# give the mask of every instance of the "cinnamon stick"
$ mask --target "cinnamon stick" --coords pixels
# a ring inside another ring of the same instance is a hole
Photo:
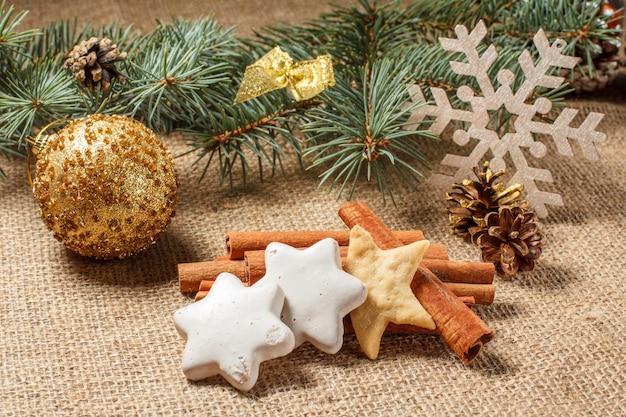
[[[420,265],[428,269],[436,275],[442,282],[473,284],[492,284],[495,276],[495,264],[487,262],[474,262],[448,261],[437,259],[433,259],[424,257]]]
[[[203,290],[198,286],[204,281],[213,281],[221,272],[229,272],[239,277],[243,282],[253,284],[265,275],[265,268],[264,251],[248,251],[245,256],[246,260],[217,260],[213,261],[178,264],[179,286],[181,292],[190,293]],[[490,284],[486,274],[482,279],[476,281],[486,283],[460,282],[443,282],[456,296],[472,296],[477,304],[489,305],[493,302],[495,295],[495,287]],[[452,277],[457,281],[462,281],[465,264],[474,264],[479,265],[483,263],[470,263],[447,261],[446,265],[438,267],[436,275],[440,278],[441,271],[447,271],[444,276],[448,278]],[[429,266],[430,261],[424,260],[421,265]],[[459,263],[462,267],[457,272],[453,271]],[[486,269],[493,278],[493,272]],[[342,261],[345,262],[345,256],[342,256]]]
[[[198,301],[206,297],[210,291],[215,281],[213,280],[203,280],[200,284],[197,292],[194,297],[194,301]]]
[[[178,264],[179,287],[181,292],[195,292],[200,281],[206,279],[215,278],[220,272],[229,272],[239,276],[244,273],[245,265],[239,264],[240,260],[232,258],[233,254],[239,257],[239,251],[245,246],[240,242],[251,241],[253,239],[247,239],[243,236],[246,232],[236,232],[235,241],[239,242],[237,252],[231,252],[230,254],[221,256],[212,261],[185,263]],[[425,255],[428,259],[439,260],[444,260],[448,259],[447,251],[444,245],[440,244],[431,244],[428,249]],[[252,266],[251,276],[263,276],[265,273],[264,264],[255,263]],[[423,236],[420,231],[411,231],[404,234],[405,238]],[[265,236],[262,241],[257,239],[255,244],[250,244],[251,248],[265,243]],[[262,234],[266,236],[271,234],[268,232],[249,232],[255,235]],[[288,239],[293,232],[277,232],[279,234],[284,233]],[[448,275],[455,276],[454,272],[447,272]],[[263,266],[262,270],[256,270],[259,266]],[[243,253],[239,259],[244,260]],[[255,249],[247,249],[247,253]],[[265,250],[265,245],[264,247],[258,250]],[[493,276],[495,272],[491,274]]]
[[[195,302],[203,298],[208,294],[212,287],[215,281],[213,280],[204,280],[200,283],[198,291],[195,296]],[[419,327],[408,325],[396,325],[389,329],[391,333],[405,333],[403,332],[392,330],[395,329],[405,328],[407,333],[419,333],[423,330],[428,330]],[[458,297],[464,304],[470,308],[476,304],[475,297],[469,295],[459,296]],[[433,332],[429,330],[429,334]],[[246,283],[247,286],[251,284]]]
[[[224,259],[218,259],[214,261],[187,263],[178,264],[179,288],[181,292],[186,293],[194,292],[198,291],[199,285],[201,281],[209,279],[215,280],[218,275],[223,272],[228,272],[243,279],[246,276],[245,265],[244,261]]]
[[[264,232],[245,232],[231,231],[227,233],[226,240],[226,248],[229,255],[230,259],[243,259],[244,252],[252,250],[264,250],[270,242],[280,242],[296,248],[306,248],[325,238],[332,238],[336,240],[340,246],[347,246],[349,242],[349,230],[335,230],[333,231],[286,231]],[[407,231],[394,231],[393,233],[405,244],[425,239],[423,233],[418,230],[409,230]],[[447,253],[443,256],[443,259],[447,259]]]
[[[467,283],[443,282],[443,286],[452,292],[457,298],[472,297],[474,300],[473,304],[488,305],[493,303],[495,296],[495,286],[492,284],[479,284]],[[466,306],[468,304],[461,299]]]
[[[385,333],[392,334],[437,334],[435,330],[430,330],[415,326],[401,324],[389,323],[388,327],[385,329]],[[206,280],[201,282],[199,291],[195,295],[194,301],[198,301],[207,296],[211,289],[214,282],[213,280]],[[470,309],[475,303],[473,296],[460,296],[459,299]],[[348,315],[344,319],[344,333],[354,333],[354,329],[353,329]]]
[[[494,336],[493,331],[471,310],[466,306],[427,268],[420,266],[412,282],[413,291],[424,308],[429,312],[437,326],[436,330],[450,347],[461,359],[465,363],[471,362],[479,353],[483,345],[489,342]],[[338,214],[349,228],[359,225],[369,232],[378,246],[382,249],[391,249],[402,245],[401,241],[396,238],[387,227],[376,215],[367,204],[361,201],[352,201],[342,205]]]
[[[494,264],[486,262],[466,262],[452,261],[440,257],[442,251],[445,251],[445,246],[441,244],[431,244],[427,250],[420,264],[433,271],[441,281],[448,282],[453,282],[483,284],[492,284],[495,274],[495,268]],[[347,256],[348,250],[348,246],[340,246],[340,255],[344,263]]]
[[[495,288],[491,283],[496,270],[493,264],[488,264],[492,268],[486,268],[487,274],[491,274],[484,277],[479,277],[478,281],[482,281],[486,283],[456,282],[447,282],[443,284],[449,288],[458,296],[471,296],[475,298],[475,303],[487,305],[493,302],[495,295]],[[262,278],[266,272],[264,251],[249,251],[244,254],[246,267],[244,281],[252,285]],[[447,261],[447,266],[438,265],[439,269],[446,271],[446,276],[452,276],[458,280],[462,280],[462,275],[468,263],[463,262],[459,275],[452,270],[458,262]],[[347,251],[340,250],[343,265],[345,265]],[[428,262],[422,262],[421,265],[428,265]],[[478,265],[483,263],[474,263]]]
[[[437,244],[433,244],[428,247],[422,262],[426,266],[433,266],[436,271],[440,272],[443,277],[445,277],[445,281],[484,284],[489,284],[493,282],[493,278],[495,274],[495,267],[492,263],[474,262],[457,262],[439,259],[433,259],[429,256],[440,256],[441,252],[439,248],[444,245]],[[254,282],[262,277],[265,273],[265,269],[264,250],[251,250],[244,253],[244,259],[249,270],[249,278]],[[342,264],[345,264],[348,248],[345,246],[340,246],[340,255],[342,260]],[[430,250],[430,246],[435,246],[433,251]],[[476,265],[476,270],[471,269]]]
[[[493,303],[495,296],[495,287],[491,284],[477,284],[455,283],[443,283],[443,285],[453,292],[457,297],[471,299],[470,303],[463,301],[466,305],[470,304],[471,305],[477,304],[484,305],[489,305]],[[209,278],[207,279],[201,280],[199,284],[195,286],[196,290],[184,291],[187,292],[201,292],[209,290],[216,278]],[[253,276],[253,279],[247,279],[247,275],[236,275],[247,285],[252,285],[260,279],[265,274]]]

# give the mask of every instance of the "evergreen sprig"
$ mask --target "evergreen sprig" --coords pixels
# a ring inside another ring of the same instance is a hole
[[[222,106],[217,106],[220,110],[200,119],[192,126],[182,130],[191,146],[190,152],[196,152],[198,156],[196,164],[204,160],[205,165],[200,180],[204,177],[213,160],[219,161],[220,183],[228,182],[232,185],[236,166],[240,166],[243,183],[247,179],[246,174],[250,166],[248,159],[256,158],[260,177],[264,176],[264,166],[269,166],[272,173],[281,168],[288,147],[295,151],[296,156],[300,155],[300,139],[297,134],[297,126],[308,108],[316,105],[317,100],[295,102],[282,92],[274,92],[235,106],[231,103],[236,92],[235,88],[230,96],[225,94],[230,100],[224,102]]]
[[[359,0],[355,6],[340,7],[300,25],[279,24],[259,30],[251,37],[239,40],[231,29],[221,27],[213,17],[162,22],[151,33],[141,34],[115,23],[104,27],[77,26],[75,21],[56,22],[41,30],[16,30],[26,14],[0,5],[0,152],[5,155],[24,154],[28,146],[26,139],[55,119],[81,117],[95,112],[131,115],[161,134],[179,129],[203,168],[202,180],[212,164],[219,164],[220,182],[233,184],[234,177],[241,175],[244,181],[254,159],[260,173],[281,171],[283,158],[293,154],[307,167],[321,172],[321,182],[352,197],[360,180],[376,182],[384,199],[394,200],[405,186],[413,187],[421,177],[426,158],[420,151],[420,141],[431,138],[422,125],[407,127],[409,113],[421,103],[410,104],[409,85],[445,86],[454,102],[456,88],[467,83],[478,91],[476,83],[450,71],[449,62],[455,58],[439,47],[438,36],[453,37],[456,24],[474,27],[478,20],[486,21],[489,34],[484,44],[494,43],[500,54],[491,74],[497,89],[496,72],[502,66],[514,71],[516,84],[523,82],[523,72],[516,61],[521,50],[533,49],[532,35],[542,27],[549,38],[565,38],[570,52],[582,57],[588,75],[593,76],[601,43],[617,39],[619,31],[608,26],[608,17],[599,12],[600,2],[577,0],[533,0],[514,2],[507,0],[414,0],[407,6],[396,1]],[[282,89],[240,104],[232,103],[246,67],[277,45],[298,61],[326,54],[333,56],[336,84],[312,100],[297,103]],[[61,66],[69,49],[92,36],[110,38],[128,57],[118,68],[126,77],[126,82],[115,81],[107,91],[85,89]],[[568,89],[534,91],[536,97],[546,97],[558,105]],[[493,121],[497,128],[508,129],[510,114],[494,114]]]
[[[584,0],[556,0],[548,2],[514,2],[501,14],[498,24],[494,26],[491,38],[497,45],[509,45],[519,50],[527,48],[533,51],[532,37],[541,27],[550,41],[558,38],[563,39],[567,44],[563,53],[578,56],[582,58],[578,68],[585,76],[594,77],[596,73],[595,66],[595,59],[602,54],[602,43],[607,41],[614,40],[620,36],[620,30],[609,25],[614,18],[599,12],[599,8],[602,2],[591,2]]]
[[[321,182],[331,182],[331,188],[339,186],[339,196],[349,186],[348,198],[352,197],[360,177],[363,173],[367,181],[375,181],[384,199],[388,196],[395,202],[394,195],[399,195],[401,185],[415,186],[422,174],[415,166],[416,161],[426,167],[426,159],[419,149],[420,140],[435,137],[426,131],[407,129],[410,125],[409,116],[421,103],[407,105],[410,98],[405,80],[408,75],[406,70],[398,71],[399,63],[385,58],[372,63],[372,68],[362,67],[353,79],[342,77],[338,78],[336,87],[320,95],[324,105],[312,109],[307,114],[309,121],[303,124],[302,128],[310,143],[303,155],[312,157],[311,168],[326,167],[321,176]]]
[[[19,11],[14,14],[14,6],[7,8],[4,0],[0,5],[0,57],[3,59],[9,59],[13,53],[19,53],[23,45],[39,34],[38,30],[29,30],[22,32],[17,31],[17,29],[28,13],[25,11]]]
[[[20,148],[24,146],[26,137],[32,132],[34,127],[41,127],[54,120],[82,115],[82,100],[75,93],[72,81],[63,71],[59,71],[54,61],[46,59],[24,69],[14,68],[9,70],[0,81],[0,137],[15,139],[13,144]],[[7,148],[8,152],[13,148]]]
[[[409,115],[417,105],[410,105],[408,87],[412,80],[407,70],[410,66],[400,54],[395,54],[395,60],[387,59],[389,44],[410,38],[412,20],[406,20],[402,8],[395,2],[382,5],[361,0],[360,7],[340,8],[300,27],[273,26],[256,34],[256,41],[247,41],[250,50],[257,50],[264,45],[279,45],[293,55],[302,59],[324,53],[332,54],[335,64],[336,85],[320,94],[321,105],[311,108],[303,114],[301,128],[306,141],[305,159],[311,159],[309,169],[321,170],[321,184],[328,183],[331,190],[338,187],[338,198],[345,190],[351,199],[360,180],[376,183],[384,201],[388,196],[394,202],[404,186],[414,187],[423,174],[416,166],[426,167],[425,158],[419,151],[419,140],[434,136],[416,126],[407,129]]]
[[[140,119],[149,127],[157,131],[168,133],[179,127],[187,127],[194,124],[198,118],[206,117],[210,106],[219,100],[219,93],[213,94],[215,86],[231,82],[232,76],[233,61],[237,56],[239,46],[230,30],[225,30],[211,18],[202,18],[193,22],[182,20],[176,20],[169,24],[161,22],[156,30],[132,43],[127,62],[127,84],[119,99],[128,106],[130,116]]]

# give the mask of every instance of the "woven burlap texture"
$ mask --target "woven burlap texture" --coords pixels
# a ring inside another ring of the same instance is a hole
[[[542,223],[549,243],[535,272],[496,281],[497,290],[495,304],[474,309],[497,333],[472,366],[465,366],[437,336],[384,336],[378,361],[366,360],[353,336],[346,336],[343,348],[335,355],[324,354],[306,343],[288,356],[263,363],[258,383],[250,393],[239,393],[218,376],[195,384],[185,379],[180,366],[184,343],[173,327],[172,313],[193,301],[178,291],[176,264],[213,259],[224,252],[224,235],[229,230],[318,230],[344,228],[336,212],[343,200],[319,187],[315,172],[303,172],[292,157],[284,175],[258,180],[252,174],[248,186],[220,187],[216,165],[199,184],[202,165],[193,165],[194,154],[175,159],[181,177],[180,202],[172,225],[158,243],[142,255],[122,261],[98,262],[69,253],[53,238],[40,219],[27,178],[25,160],[1,161],[9,177],[0,187],[0,416],[322,416],[409,416],[505,415],[520,416],[626,416],[624,389],[626,385],[626,303],[625,294],[626,140],[626,77],[622,76],[608,93],[584,98],[570,98],[567,104],[584,112],[594,111],[606,114],[599,128],[608,134],[608,140],[598,146],[601,161],[553,155],[536,162],[551,169],[556,183],[544,185],[561,193],[567,206],[554,208]],[[75,14],[104,22],[122,18],[128,23],[181,14],[191,17],[214,12],[226,25],[248,23],[258,26],[276,20],[302,21],[329,6],[322,2],[238,1],[227,3],[110,2],[89,5],[91,16],[74,3],[28,1],[23,7],[32,9],[28,23],[35,26]],[[449,234],[441,190],[424,183],[396,206],[384,206],[374,187],[359,187],[357,197],[368,202],[392,229],[420,228],[431,241],[445,244],[454,260],[478,261],[477,248]],[[423,148],[434,168],[445,152],[449,140]],[[176,155],[188,149],[180,135],[161,138]]]

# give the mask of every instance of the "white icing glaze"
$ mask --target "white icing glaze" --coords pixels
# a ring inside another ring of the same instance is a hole
[[[174,315],[174,323],[178,332],[186,341],[182,362],[183,373],[191,380],[200,380],[220,373],[232,385],[239,390],[248,391],[254,386],[258,378],[260,362],[289,354],[295,346],[294,334],[280,319],[280,314],[285,298],[283,291],[278,285],[270,285],[245,287],[237,277],[228,273],[222,273],[217,278],[209,294],[203,299],[178,310]]]
[[[343,341],[343,317],[363,302],[367,294],[366,287],[361,281],[342,270],[339,246],[335,240],[327,238],[304,250],[299,250],[285,244],[274,242],[267,246],[265,254],[266,275],[252,287],[277,284],[284,290],[286,300],[281,315],[282,320],[293,331],[297,347],[307,340],[324,352],[335,353],[341,348]]]

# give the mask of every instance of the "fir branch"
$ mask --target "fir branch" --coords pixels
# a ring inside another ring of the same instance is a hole
[[[198,20],[175,19],[170,23],[166,23],[160,20],[156,20],[159,25],[152,34],[148,38],[155,42],[161,42],[165,41],[170,42],[197,47],[201,50],[204,57],[210,59],[231,57],[238,56],[236,49],[233,49],[234,33],[233,28],[224,28],[217,22],[213,16],[196,19]]]
[[[404,8],[400,7],[400,2],[396,0],[381,5],[379,1],[359,0],[358,6],[342,7],[338,6],[332,11],[298,26],[290,25],[273,25],[255,32],[255,38],[242,41],[251,49],[265,48],[269,45],[278,45],[296,59],[304,59],[323,54],[331,54],[337,66],[354,70],[370,63],[389,52],[397,45],[405,45],[411,37],[413,18],[407,18]]]
[[[613,17],[604,15],[600,9],[602,2],[592,2],[584,0],[556,0],[548,2],[536,0],[525,2],[514,2],[513,6],[502,15],[502,24],[493,28],[492,39],[498,44],[504,45],[509,44],[521,49],[529,48],[534,53],[533,36],[539,29],[543,29],[549,39],[562,38],[567,44],[564,53],[577,56],[582,58],[582,64],[587,66],[587,74],[590,78],[595,76],[595,61],[602,53],[602,43],[611,40],[617,39],[620,35],[620,28],[610,28],[608,24]]]
[[[211,17],[194,21],[180,20],[160,24],[153,32],[141,35],[115,24],[98,28],[87,26],[80,28],[68,21],[54,23],[42,31],[16,32],[26,12],[14,14],[12,8],[0,7],[0,153],[21,153],[25,138],[36,129],[59,117],[76,117],[94,112],[130,114],[160,133],[183,129],[193,152],[199,152],[198,161],[220,159],[221,180],[230,182],[237,166],[241,166],[245,177],[249,158],[257,159],[262,176],[264,167],[280,168],[287,147],[300,154],[301,139],[297,131],[300,123],[305,123],[311,147],[308,151],[316,167],[339,156],[341,164],[327,172],[323,180],[339,185],[342,193],[362,168],[365,179],[376,180],[384,195],[393,195],[404,184],[414,184],[420,176],[412,164],[423,159],[397,119],[384,117],[387,110],[374,110],[380,101],[394,107],[398,104],[381,83],[418,83],[422,85],[447,86],[453,97],[457,87],[468,82],[449,71],[449,56],[438,49],[437,36],[453,36],[452,31],[457,24],[472,26],[480,19],[487,20],[490,35],[485,41],[495,44],[499,51],[498,61],[491,70],[507,67],[516,74],[515,83],[524,82],[516,58],[530,44],[533,34],[542,26],[549,37],[560,37],[566,40],[571,51],[584,58],[590,76],[594,74],[602,43],[616,39],[619,31],[607,27],[608,18],[599,12],[600,3],[580,0],[561,0],[512,2],[508,0],[416,0],[406,8],[398,1],[383,3],[373,0],[359,0],[356,6],[340,7],[302,25],[278,25],[260,30],[251,39],[236,39],[230,29],[224,29]],[[297,61],[328,53],[333,56],[338,84],[321,95],[321,106],[310,102],[299,106],[283,92],[274,92],[237,107],[232,102],[244,68],[277,44]],[[109,37],[128,55],[125,66],[126,83],[117,82],[107,91],[87,91],[60,68],[67,51],[90,36]],[[534,94],[548,98],[555,104],[564,97],[566,89],[536,90]],[[381,76],[381,64],[390,61],[397,63],[396,73]],[[367,138],[362,126],[369,126],[371,142],[344,142],[347,137]],[[505,129],[509,119],[505,113],[493,115]],[[358,97],[353,96],[353,83],[357,84]],[[351,128],[342,135],[341,128]],[[383,138],[396,138],[388,143]]]
[[[302,129],[311,145],[304,151],[304,156],[311,156],[313,160],[310,168],[326,167],[321,175],[321,183],[331,182],[330,189],[339,186],[338,199],[348,186],[348,198],[352,198],[361,174],[368,181],[375,179],[384,201],[387,195],[395,202],[395,195],[400,194],[402,184],[414,188],[423,174],[414,166],[416,162],[426,167],[426,160],[419,150],[417,138],[434,138],[429,132],[418,130],[407,130],[409,116],[419,104],[407,105],[409,96],[405,82],[407,70],[396,70],[403,67],[399,63],[386,59],[381,59],[374,62],[371,69],[361,69],[356,79],[338,77],[336,86],[321,95],[324,105],[310,110],[307,114],[309,121],[303,124]]]
[[[135,50],[130,53],[127,62],[128,75],[127,86],[120,99],[128,106],[130,115],[141,120],[149,127],[160,132],[170,132],[179,126],[188,126],[194,124],[197,118],[207,117],[210,105],[220,100],[218,89],[215,89],[215,94],[206,94],[219,84],[230,82],[233,65],[232,61],[237,55],[237,45],[229,31],[225,31],[211,19],[201,19],[194,22],[179,20],[170,25],[161,24],[154,32],[137,42]]]
[[[25,43],[29,41],[40,33],[36,30],[29,30],[22,32],[17,31],[17,28],[20,24],[27,14],[27,11],[20,11],[13,15],[14,11],[14,5],[6,9],[5,2],[4,0],[0,5],[0,57],[6,58],[19,51]]]
[[[468,27],[473,27],[482,19],[488,27],[499,21],[501,14],[510,7],[513,1],[509,0],[440,0],[436,1],[428,0],[415,0],[406,8],[406,19],[410,21],[413,41],[422,44],[438,44],[438,37],[453,37],[456,25],[464,25]]]
[[[387,53],[392,45],[401,44],[406,41],[410,27],[403,10],[396,1],[381,5],[377,1],[359,0],[360,9],[355,7],[347,8],[338,8],[335,13],[327,15],[322,18],[324,22],[324,28],[334,34],[327,41],[326,48],[340,64],[355,68],[368,65]]]
[[[176,121],[184,114],[190,114],[194,117],[204,116],[203,112],[204,102],[199,90],[221,81],[226,81],[227,77],[223,74],[227,64],[205,67],[199,64],[200,57],[198,49],[187,49],[179,45],[171,46],[165,43],[155,48],[145,49],[145,55],[129,61],[130,66],[128,83],[129,87],[124,93],[124,97],[128,99],[128,105],[131,116],[144,120],[147,126],[157,131],[170,132],[174,129]]]
[[[19,32],[17,28],[28,13],[25,11],[20,11],[14,14],[14,7],[12,6],[7,9],[5,1],[0,4],[0,100],[5,100],[9,94],[5,94],[1,85],[7,83],[7,79],[11,76],[17,65],[15,61],[24,55],[24,45],[34,37],[38,35],[38,30],[30,30]],[[15,155],[21,156],[22,154],[16,147],[14,127],[7,127],[1,120],[7,118],[6,114],[0,110],[0,152],[6,158]],[[5,173],[0,167],[0,179],[5,179]]]
[[[483,20],[488,28],[487,42],[493,43],[500,48],[510,48],[518,53],[527,48],[536,55],[532,39],[538,29],[543,29],[549,39],[562,38],[568,43],[564,53],[581,57],[587,68],[584,75],[594,77],[596,73],[596,59],[602,55],[602,43],[609,41],[614,41],[620,37],[620,30],[607,25],[614,17],[604,15],[601,11],[602,2],[581,0],[533,0],[521,1],[499,0],[441,0],[434,2],[427,0],[416,0],[407,9],[407,19],[413,27],[413,42],[420,44],[436,44],[439,37],[454,37],[454,27],[460,24],[473,28],[479,20]],[[396,44],[394,48],[401,46]]]
[[[221,107],[220,112],[198,120],[197,124],[182,131],[192,147],[191,152],[197,152],[196,164],[205,159],[205,164],[200,179],[203,179],[214,159],[218,159],[221,185],[227,181],[232,185],[234,180],[234,167],[240,165],[243,183],[247,182],[247,172],[250,168],[248,161],[249,157],[256,158],[260,176],[263,180],[264,166],[268,166],[273,175],[277,167],[282,168],[282,161],[286,156],[287,146],[300,155],[300,140],[295,131],[298,122],[308,108],[316,105],[317,100],[310,100],[302,102],[295,102],[282,91],[276,91],[271,94],[265,95],[237,105],[232,105],[232,99]],[[276,96],[281,97],[278,101],[281,105],[276,105]]]
[[[12,68],[0,81],[0,136],[11,139],[18,148],[25,146],[25,139],[33,134],[34,128],[44,126],[53,120],[84,115],[85,111],[81,97],[76,92],[72,78],[65,72],[59,70],[53,60],[46,59],[23,69]],[[3,148],[4,151],[11,152],[8,148]]]

